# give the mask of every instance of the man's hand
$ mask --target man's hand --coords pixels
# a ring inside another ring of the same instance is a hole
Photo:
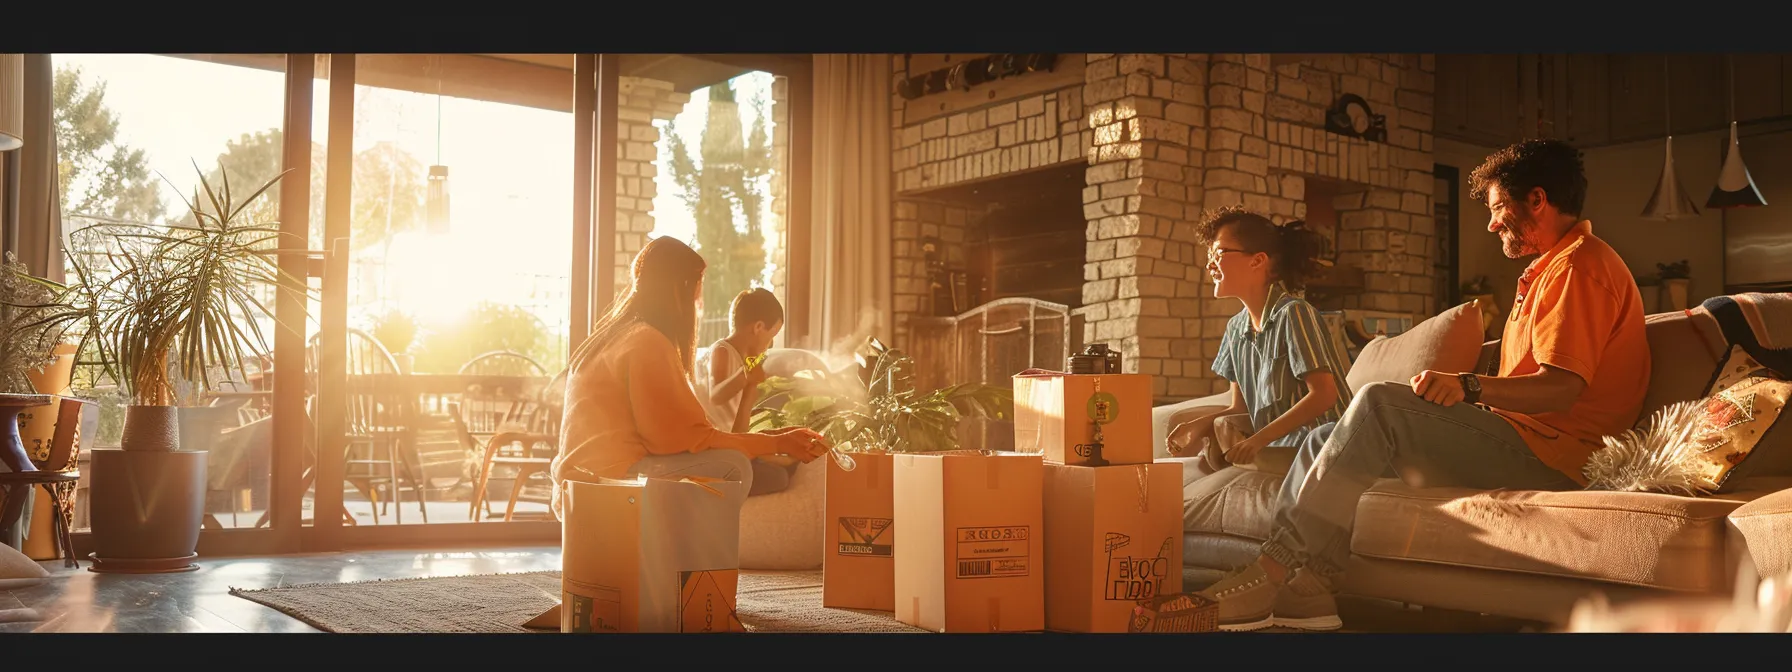
[[[1416,394],[1435,404],[1446,407],[1452,406],[1466,398],[1459,375],[1432,370],[1425,370],[1410,380]]]
[[[1267,443],[1259,437],[1262,435],[1252,435],[1238,441],[1225,451],[1226,460],[1235,465],[1247,465],[1253,463],[1255,458]]]

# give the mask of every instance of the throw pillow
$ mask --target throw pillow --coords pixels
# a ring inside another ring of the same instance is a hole
[[[1718,368],[1703,398],[1670,404],[1655,413],[1648,430],[1635,430],[1604,439],[1605,447],[1591,455],[1583,472],[1589,480],[1588,489],[1690,495],[1736,491],[1748,476],[1784,473],[1792,456],[1785,447],[1786,439],[1778,430],[1788,398],[1792,398],[1792,384],[1758,363],[1739,346],[1733,347]]]
[[[23,588],[39,584],[50,578],[50,573],[37,563],[18,550],[4,544],[0,544],[0,590]]]
[[[1402,334],[1392,337],[1377,337],[1367,344],[1351,367],[1346,379],[1351,390],[1357,391],[1374,382],[1392,382],[1407,384],[1412,377],[1426,370],[1457,372],[1472,372],[1480,357],[1484,340],[1480,309],[1473,301],[1449,309],[1416,325]]]

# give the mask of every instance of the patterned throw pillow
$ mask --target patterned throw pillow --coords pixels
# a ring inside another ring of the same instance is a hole
[[[1739,345],[1733,347],[1719,366],[1707,391],[1703,417],[1691,439],[1702,453],[1702,467],[1709,482],[1719,484],[1718,492],[1727,492],[1749,476],[1786,475],[1792,467],[1792,450],[1783,431],[1776,431],[1792,390],[1792,384],[1758,362]]]

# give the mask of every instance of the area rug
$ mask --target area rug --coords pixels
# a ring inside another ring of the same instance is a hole
[[[560,573],[556,571],[299,585],[249,590],[232,588],[230,594],[273,608],[324,631],[340,633],[435,633],[458,632],[491,633],[553,632],[523,628],[522,624],[560,601]],[[740,577],[737,612],[743,624],[752,632],[916,633],[925,631],[896,622],[890,612],[826,608],[821,605],[821,572],[743,572]]]

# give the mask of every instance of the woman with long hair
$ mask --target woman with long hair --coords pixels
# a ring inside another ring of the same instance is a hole
[[[699,254],[674,238],[660,237],[649,241],[633,260],[630,288],[594,326],[592,332],[570,357],[562,429],[563,448],[552,464],[555,515],[561,518],[560,483],[642,475],[655,478],[710,477],[743,482],[734,505],[738,506],[752,484],[751,458],[782,454],[808,463],[830,449],[820,434],[805,428],[788,428],[762,433],[735,433],[714,427],[691,385],[699,309],[706,263]]]

